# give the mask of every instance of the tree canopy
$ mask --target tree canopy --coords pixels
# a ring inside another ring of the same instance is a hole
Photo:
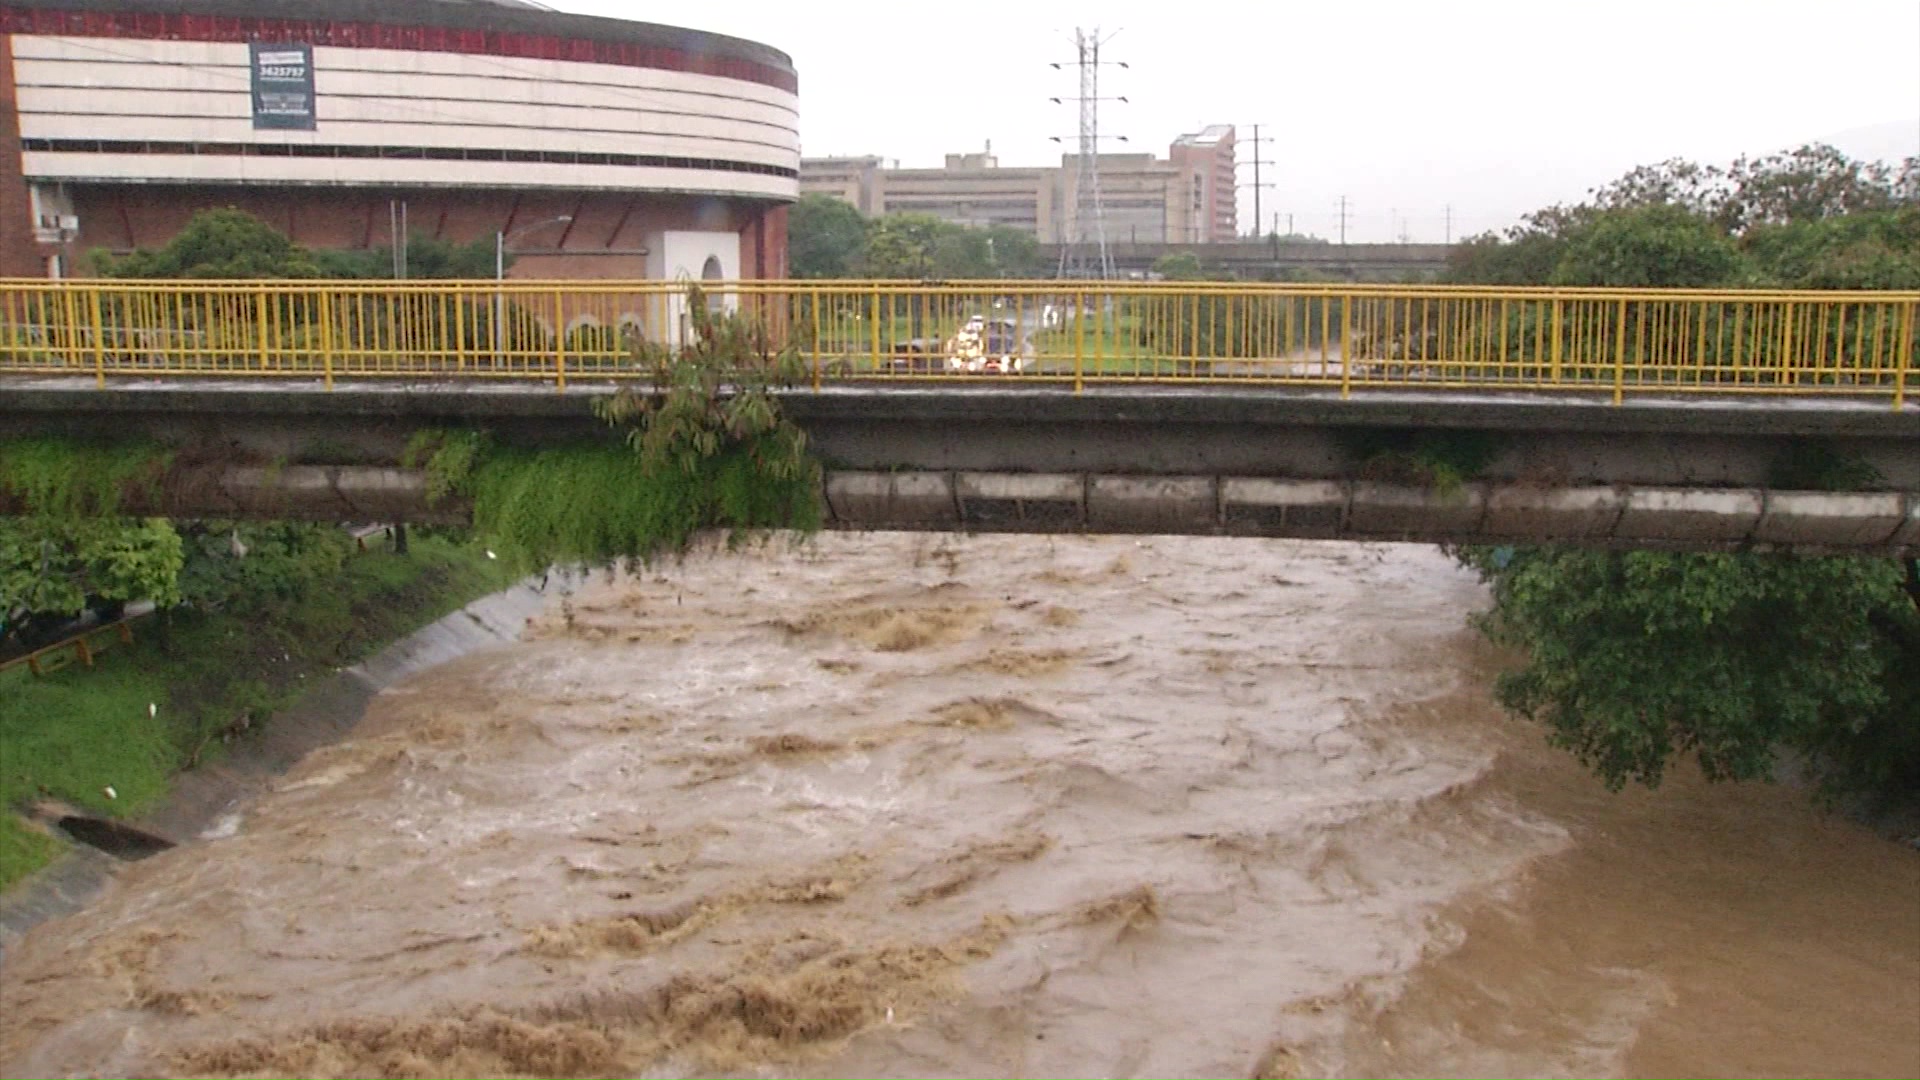
[[[92,256],[101,275],[121,279],[273,280],[300,279],[381,279],[393,276],[392,256],[386,249],[309,249],[294,242],[267,223],[242,210],[229,208],[200,211],[166,246],[115,256],[99,251]],[[411,279],[486,279],[494,275],[494,247],[487,238],[460,245],[418,234],[408,238],[406,270]]]
[[[1658,783],[1676,756],[1691,756],[1711,779],[1768,778],[1783,752],[1804,756],[1833,790],[1860,789],[1920,797],[1920,561],[1865,558],[1810,558],[1754,553],[1722,555],[1478,547],[1461,555],[1490,582],[1496,606],[1481,622],[1491,636],[1524,651],[1525,663],[1499,680],[1496,695],[1505,706],[1546,726],[1551,741],[1574,752],[1611,785]],[[1577,206],[1542,209],[1505,235],[1475,237],[1454,254],[1451,280],[1478,284],[1634,286],[1740,286],[1889,289],[1920,284],[1920,167],[1911,159],[1900,169],[1855,162],[1826,147],[1816,146],[1720,168],[1675,161],[1635,170]],[[1821,460],[1823,468],[1781,469],[1778,481],[1798,487],[1857,487],[1867,471],[1828,446],[1799,446],[1796,461]]]
[[[1920,158],[1911,158],[1899,167],[1853,161],[1827,145],[1813,145],[1720,168],[1676,160],[1638,168],[1593,192],[1587,202],[1538,210],[1506,233],[1475,236],[1459,245],[1450,260],[1449,280],[1463,284],[1660,286],[1737,286],[1813,288],[1911,288],[1920,269]]]
[[[121,257],[97,256],[100,271],[107,277],[153,279],[304,279],[324,277],[321,264],[310,252],[253,215],[234,209],[200,211],[166,246],[155,250],[138,250]]]
[[[869,222],[854,206],[826,195],[810,194],[801,198],[791,211],[788,222],[789,266],[793,277],[805,279],[835,279],[853,276],[867,241]]]
[[[809,195],[797,204],[789,221],[789,262],[795,277],[812,279],[862,276],[890,280],[937,280],[1027,278],[1047,273],[1037,240],[1025,230],[1003,225],[981,228],[954,224],[926,214],[902,213],[867,220],[852,206],[826,195]]]
[[[75,518],[29,517],[0,518],[0,625],[31,615],[78,615],[91,600],[116,601],[151,600],[164,606],[179,599],[178,577],[184,557],[180,538],[164,519]]]

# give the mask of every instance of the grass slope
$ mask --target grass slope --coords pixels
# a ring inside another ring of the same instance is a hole
[[[57,857],[63,845],[11,812],[36,797],[52,796],[106,817],[136,817],[166,795],[171,775],[222,753],[227,736],[290,705],[307,685],[477,598],[511,584],[511,573],[476,544],[416,534],[406,556],[379,549],[350,559],[340,577],[285,605],[269,618],[244,620],[221,613],[178,611],[153,616],[136,623],[134,644],[107,651],[91,670],[75,664],[43,678],[19,668],[0,674],[0,891]]]

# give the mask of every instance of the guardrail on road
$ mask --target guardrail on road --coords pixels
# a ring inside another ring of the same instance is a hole
[[[34,281],[0,281],[0,373],[151,377],[541,380],[645,378],[653,371],[646,356],[685,345],[698,336],[699,307],[749,318],[762,348],[797,352],[816,387],[840,380],[920,382],[1004,375],[1072,383],[1213,382],[1331,387],[1347,395],[1381,387],[1591,391],[1605,394],[1770,393],[1872,396],[1900,407],[1920,382],[1915,366],[1917,292],[1804,292],[1111,282],[709,282],[330,282]]]

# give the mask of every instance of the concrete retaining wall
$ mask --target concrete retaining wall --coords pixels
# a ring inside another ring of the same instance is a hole
[[[1092,472],[897,471],[837,470],[826,474],[822,513],[831,528],[995,532],[1223,535],[1493,543],[1569,543],[1601,546],[1720,550],[1754,547],[1789,551],[1900,553],[1920,550],[1920,495],[1894,492],[1822,492],[1622,485],[1557,487],[1479,481],[1445,490],[1362,480],[1286,479],[1224,475],[1135,475]],[[363,522],[459,523],[470,519],[470,507],[457,498],[428,503],[423,472],[375,466],[203,467],[153,493],[128,494],[127,512],[181,517],[260,518]],[[0,514],[23,509],[0,492]]]
[[[1569,543],[1602,546],[1716,550],[1749,548],[1817,553],[1901,554],[1920,551],[1920,495],[1635,487],[1542,488],[1511,484],[1467,483],[1449,491],[1363,481],[1289,480],[1245,477],[839,471],[827,476],[826,498],[835,528],[862,529],[1191,534],[1491,543]]]
[[[1174,475],[1056,472],[834,470],[826,476],[822,514],[832,528],[855,529],[1051,533],[1137,533],[1408,540],[1430,542],[1555,542],[1606,546],[1717,550],[1753,547],[1793,551],[1897,553],[1920,550],[1920,495],[1895,492],[1851,493],[1631,485],[1554,487],[1479,481],[1444,490],[1363,480],[1285,479],[1209,474]],[[454,498],[428,504],[424,472],[377,466],[198,466],[153,493],[128,493],[127,512],[182,517],[302,519],[318,521],[456,523],[470,519],[470,507]],[[23,508],[0,492],[0,514]]]

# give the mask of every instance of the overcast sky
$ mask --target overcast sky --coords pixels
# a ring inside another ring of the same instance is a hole
[[[1244,141],[1261,124],[1267,221],[1333,238],[1342,194],[1349,199],[1348,239],[1440,241],[1451,205],[1454,237],[1508,224],[1521,212],[1581,195],[1634,166],[1677,156],[1715,163],[1826,139],[1857,156],[1895,159],[1920,153],[1920,0],[1544,0],[1427,2],[1249,0],[875,2],[804,0],[721,0],[706,4],[637,4],[629,0],[546,0],[562,10],[683,25],[762,41],[791,54],[800,74],[802,147],[806,156],[874,154],[910,165],[939,165],[943,154],[992,145],[1002,165],[1045,164],[1062,152],[1050,135],[1074,142],[1078,113],[1047,98],[1075,94],[1073,29],[1097,23],[1111,38],[1101,57],[1131,65],[1103,71],[1101,92],[1131,99],[1102,106],[1101,128],[1161,157],[1173,137],[1211,123],[1234,123]],[[1252,222],[1253,191],[1242,190],[1241,228]],[[1242,182],[1252,183],[1251,146],[1241,147]]]

